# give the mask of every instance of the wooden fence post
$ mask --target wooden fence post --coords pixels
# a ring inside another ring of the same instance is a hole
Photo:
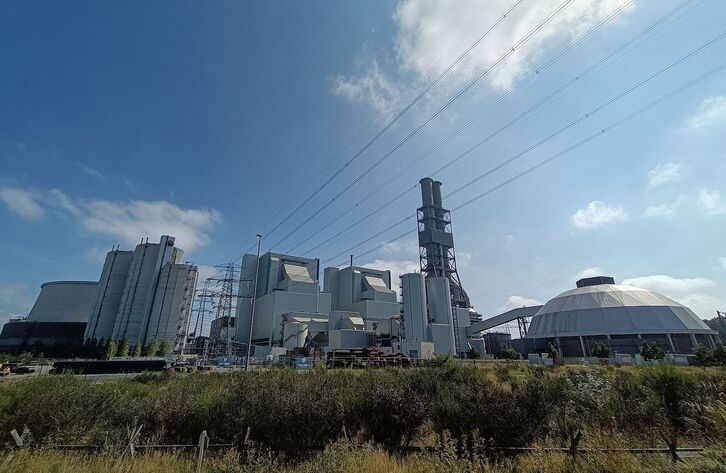
[[[204,459],[205,451],[209,444],[209,438],[206,430],[199,435],[198,452],[197,473],[201,473]]]

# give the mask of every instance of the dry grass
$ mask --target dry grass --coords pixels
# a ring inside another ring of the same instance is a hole
[[[416,454],[403,457],[394,456],[379,448],[371,446],[352,448],[336,443],[322,453],[302,462],[291,465],[282,465],[263,457],[254,457],[242,462],[236,454],[230,452],[209,458],[203,470],[207,473],[277,472],[330,473],[466,473],[470,472],[493,473],[613,473],[660,472],[683,473],[726,473],[726,457],[723,452],[711,453],[708,457],[673,465],[666,456],[621,454],[590,454],[580,456],[574,464],[566,454],[549,452],[533,453],[496,461],[479,458],[469,459],[460,459],[448,452],[432,454]],[[77,452],[65,453],[47,451],[19,452],[8,462],[0,462],[0,473],[173,473],[195,472],[195,460],[191,455],[183,456],[166,453],[154,453],[120,461],[114,457],[106,455],[85,455]]]

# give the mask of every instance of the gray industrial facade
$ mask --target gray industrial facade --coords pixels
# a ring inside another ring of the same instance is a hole
[[[158,243],[141,243],[132,251],[111,251],[107,255],[100,279],[99,286],[85,333],[85,339],[126,339],[131,344],[148,344],[152,338],[166,338],[175,351],[180,351],[184,347],[197,277],[197,267],[182,263],[184,252],[175,246],[174,237],[163,235]]]
[[[576,288],[562,293],[552,299],[539,309],[532,319],[527,335],[521,342],[523,349],[532,353],[545,350],[549,343],[555,344],[564,356],[590,356],[594,343],[601,342],[606,344],[612,353],[637,353],[644,342],[655,342],[667,352],[684,354],[691,353],[699,346],[713,347],[719,341],[717,332],[711,329],[689,308],[656,292],[627,285],[615,284],[613,279],[608,277],[597,277],[578,280]]]

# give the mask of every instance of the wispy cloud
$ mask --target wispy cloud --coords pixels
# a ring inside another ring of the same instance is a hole
[[[129,245],[135,244],[143,237],[157,238],[164,234],[174,235],[182,248],[192,250],[209,242],[211,229],[221,221],[221,215],[216,209],[187,209],[164,200],[150,201],[145,200],[115,201],[99,199],[74,199],[57,188],[44,192],[13,188],[0,188],[0,198],[8,208],[29,220],[40,220],[48,209],[54,209],[72,218],[85,230],[95,234],[112,236]]]
[[[361,74],[347,77],[335,76],[333,93],[355,103],[365,103],[378,113],[390,114],[396,103],[406,100],[412,89],[421,89],[442,71],[512,6],[509,0],[491,0],[483,10],[480,0],[405,0],[399,3],[393,18],[396,28],[394,54],[395,62],[385,73],[376,59],[369,61]],[[575,40],[581,34],[623,4],[622,0],[579,0],[555,17],[549,25],[541,30],[485,76],[481,83],[483,89],[505,90],[536,67],[536,63],[549,51]],[[515,10],[457,65],[447,77],[431,91],[428,100],[434,102],[458,89],[478,76],[489,66],[494,63],[531,30],[558,7],[560,0],[540,0],[536,2],[526,2]],[[382,51],[380,55],[390,55],[392,51]]]
[[[609,205],[601,201],[591,201],[586,208],[577,210],[571,218],[572,224],[577,228],[586,230],[593,229],[624,221],[628,218],[627,212],[621,207]]]
[[[667,162],[658,165],[648,172],[649,187],[655,187],[674,182],[676,182],[682,179],[684,167],[681,163]]]
[[[25,189],[9,187],[2,187],[0,190],[0,199],[9,210],[21,216],[22,218],[33,221],[40,221],[45,215],[45,211],[39,202],[36,193]]]
[[[721,266],[725,271],[726,269],[726,255],[725,257],[721,257],[719,258],[719,262]]]
[[[381,69],[377,60],[373,59],[364,66],[364,71],[361,75],[348,77],[337,75],[331,78],[332,84],[332,91],[334,95],[341,97],[354,104],[363,104],[369,106],[382,121],[388,121],[403,107],[403,103],[411,93],[410,89],[404,85],[388,79]]]
[[[518,295],[512,295],[508,297],[508,298],[506,303],[499,309],[502,313],[513,309],[528,306],[541,305],[543,304],[539,300]]]
[[[721,194],[719,190],[714,190],[702,189],[699,194],[699,203],[708,216],[713,216],[726,214],[726,203],[723,202]]]
[[[101,172],[94,168],[89,166],[82,163],[78,163],[79,168],[86,174],[91,177],[98,180],[104,180],[105,178],[104,176]]]
[[[680,196],[675,202],[668,204],[663,204],[651,206],[647,207],[643,215],[648,218],[670,218],[675,216],[678,209],[686,198],[684,196]]]
[[[706,97],[694,114],[686,120],[684,127],[688,130],[693,130],[697,131],[712,128],[726,123],[726,95],[720,96],[712,96]]]
[[[712,316],[715,312],[726,305],[726,299],[722,296],[724,288],[710,279],[701,277],[687,278],[680,278],[660,274],[626,279],[621,283],[655,291],[691,308],[697,315],[707,318]]]

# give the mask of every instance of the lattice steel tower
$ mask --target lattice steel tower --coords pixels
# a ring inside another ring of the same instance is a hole
[[[465,308],[471,307],[469,298],[462,286],[457,271],[450,212],[442,207],[441,182],[434,181],[430,178],[424,178],[420,180],[422,196],[422,207],[417,210],[419,248],[420,246],[420,269],[427,277],[446,277],[449,281],[452,307]]]

